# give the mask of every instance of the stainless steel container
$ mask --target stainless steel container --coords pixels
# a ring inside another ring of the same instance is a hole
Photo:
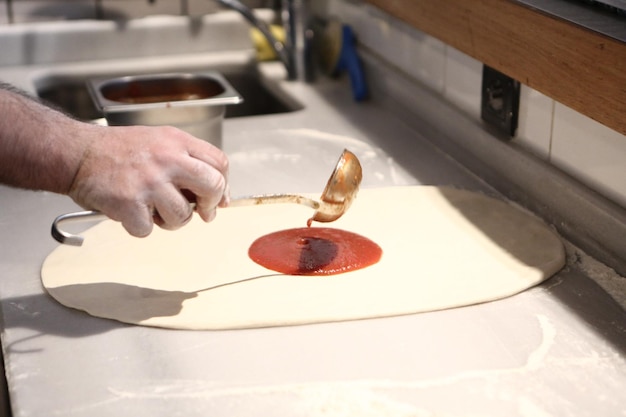
[[[213,71],[198,73],[173,73],[130,76],[105,79],[93,79],[88,81],[88,88],[94,102],[103,114],[109,125],[169,125],[177,127],[220,148],[222,139],[222,127],[225,111],[225,106],[241,103],[243,98],[220,73]]]

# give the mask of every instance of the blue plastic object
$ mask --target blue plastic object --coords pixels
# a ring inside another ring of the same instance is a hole
[[[368,90],[361,61],[357,54],[355,45],[356,41],[354,34],[350,26],[346,25],[342,25],[342,38],[341,49],[334,73],[338,74],[344,71],[348,72],[351,82],[353,96],[356,101],[362,101],[368,98]]]

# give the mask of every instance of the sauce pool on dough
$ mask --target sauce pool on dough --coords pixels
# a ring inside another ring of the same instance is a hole
[[[292,275],[333,275],[365,268],[378,262],[382,255],[382,250],[376,243],[365,237],[354,233],[338,229],[319,227],[303,227],[278,231],[261,237],[254,241],[248,251],[249,257],[255,262],[269,269],[282,273]]]

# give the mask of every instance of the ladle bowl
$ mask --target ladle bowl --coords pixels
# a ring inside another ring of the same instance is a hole
[[[358,159],[350,150],[344,149],[323,191],[319,201],[297,194],[273,194],[235,198],[230,201],[229,207],[269,204],[291,203],[305,205],[315,210],[313,216],[306,222],[310,227],[313,221],[322,222],[332,222],[341,217],[349,208],[357,194],[362,178],[362,168]],[[54,239],[61,243],[76,246],[81,246],[84,240],[82,236],[70,233],[61,229],[62,224],[102,220],[108,218],[105,214],[96,210],[87,210],[60,215],[53,222],[51,232]],[[190,203],[194,208],[196,203]]]

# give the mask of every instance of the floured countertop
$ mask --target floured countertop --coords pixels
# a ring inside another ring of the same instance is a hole
[[[504,300],[469,307],[382,319],[233,331],[184,331],[139,327],[93,317],[61,306],[44,293],[39,276],[42,261],[58,245],[49,235],[50,223],[59,214],[78,209],[67,197],[5,188],[0,188],[0,234],[4,237],[0,253],[0,291],[3,322],[2,341],[14,416],[199,416],[214,415],[247,416],[505,416],[623,415],[626,411],[622,397],[626,383],[626,312],[589,276],[598,274],[570,248],[568,266],[540,286]],[[327,169],[346,146],[359,153],[364,171],[363,188],[421,184],[450,185],[495,195],[493,190],[397,118],[397,113],[374,101],[355,105],[345,84],[321,80],[313,85],[284,83],[287,92],[306,104],[305,109],[287,114],[226,120],[224,127],[224,148],[231,160],[231,191],[233,195],[285,192],[318,192],[328,177]]]

